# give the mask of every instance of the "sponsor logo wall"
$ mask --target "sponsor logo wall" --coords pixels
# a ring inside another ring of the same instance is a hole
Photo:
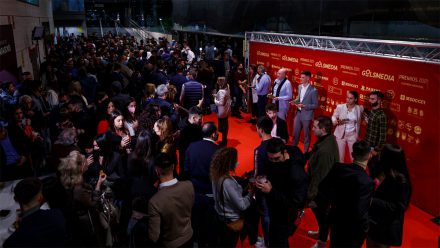
[[[370,91],[379,90],[387,96],[383,105],[388,118],[387,137],[387,143],[396,143],[402,146],[406,153],[413,185],[412,203],[437,217],[440,213],[440,203],[438,190],[440,186],[439,178],[440,174],[440,137],[439,133],[440,123],[440,86],[440,64],[435,64],[378,57],[331,52],[253,42],[250,42],[250,64],[264,65],[273,82],[276,77],[276,72],[283,67],[288,69],[288,79],[293,83],[294,97],[298,95],[297,91],[301,71],[308,70],[312,72],[312,84],[318,89],[320,106],[315,112],[315,116],[322,115],[331,116],[337,105],[345,102],[347,91],[355,90],[360,94],[359,104],[368,106],[367,96]],[[294,110],[293,106],[289,117],[290,127],[292,129]],[[360,132],[363,139],[365,132],[365,123]]]

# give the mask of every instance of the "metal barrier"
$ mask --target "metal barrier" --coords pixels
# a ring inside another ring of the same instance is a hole
[[[289,46],[305,48],[317,50],[339,52],[364,55],[399,59],[439,64],[440,62],[440,44],[430,43],[414,42],[387,40],[364,39],[320,36],[315,36],[291,34],[266,33],[260,32],[246,32],[245,39],[248,43],[250,41]],[[248,58],[248,50],[247,55]]]

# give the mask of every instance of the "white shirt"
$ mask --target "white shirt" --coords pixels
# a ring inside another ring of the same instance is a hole
[[[203,138],[203,140],[209,141],[215,144],[215,141],[211,139],[207,138]]]
[[[187,61],[188,63],[192,63],[192,62],[195,57],[195,55],[193,51],[189,49],[186,51],[187,55]]]
[[[347,110],[347,117],[348,121],[345,125],[345,132],[348,133],[355,132],[356,130],[357,119],[355,113],[354,108],[350,111]]]
[[[301,85],[301,90],[299,100],[300,103],[302,103],[303,99],[310,84],[309,82],[307,85],[308,86]],[[298,109],[301,110],[301,108]]]
[[[277,134],[277,125],[276,122],[273,126],[273,128],[271,132],[271,136],[274,137],[278,137]]]
[[[299,101],[300,103],[302,102],[308,88],[310,84],[309,82],[307,85],[308,86],[301,85],[302,88],[301,89]]]
[[[171,180],[166,182],[160,183],[159,188],[160,189],[164,187],[172,186],[173,185],[177,184],[178,180],[175,178]]]

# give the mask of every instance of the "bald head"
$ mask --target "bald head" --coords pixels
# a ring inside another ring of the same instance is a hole
[[[277,72],[277,76],[279,80],[283,80],[286,76],[287,70],[286,68],[282,68]]]

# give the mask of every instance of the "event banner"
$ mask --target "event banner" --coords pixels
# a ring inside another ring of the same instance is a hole
[[[439,188],[440,167],[439,163],[440,157],[439,112],[439,101],[440,64],[436,64],[379,57],[309,49],[255,42],[250,42],[250,64],[264,65],[273,82],[277,71],[284,67],[289,71],[288,76],[294,90],[294,98],[297,94],[301,70],[308,70],[312,72],[312,83],[319,91],[319,108],[315,112],[315,116],[322,115],[331,116],[337,105],[346,102],[346,92],[354,90],[360,94],[359,104],[368,108],[368,92],[378,90],[385,94],[386,98],[383,105],[388,119],[386,143],[398,143],[403,147],[406,153],[413,186],[412,203],[437,217],[440,213]],[[295,111],[292,107],[289,117],[289,123],[293,123],[292,119]],[[363,123],[360,137],[364,138],[366,125]]]
[[[14,39],[12,25],[0,25],[0,81],[9,81],[16,82],[18,76],[16,55]]]

